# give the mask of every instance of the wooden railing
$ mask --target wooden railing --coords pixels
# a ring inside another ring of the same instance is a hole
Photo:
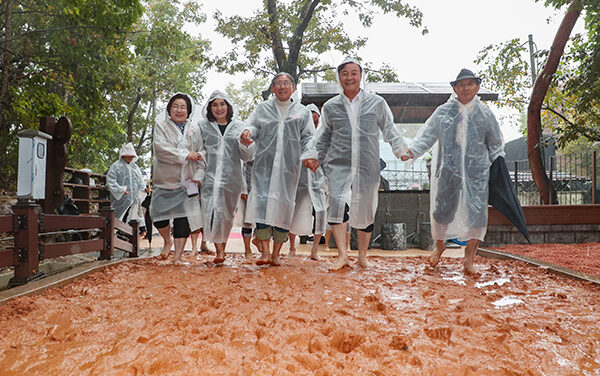
[[[39,269],[39,263],[44,260],[64,256],[100,251],[100,260],[108,260],[114,258],[115,249],[125,252],[131,257],[139,257],[139,225],[137,221],[133,221],[127,224],[115,218],[113,209],[108,208],[100,209],[99,215],[65,215],[43,214],[40,206],[30,201],[20,201],[12,207],[14,215],[0,216],[0,233],[7,233],[14,237],[14,247],[0,251],[0,267],[14,266],[14,276],[9,282],[10,287],[22,285],[45,276]],[[75,233],[87,233],[83,240],[71,241],[56,241],[56,237],[50,235]],[[42,240],[49,237],[53,240]]]

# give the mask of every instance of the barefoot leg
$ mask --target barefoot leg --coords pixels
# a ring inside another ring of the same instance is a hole
[[[187,238],[175,238],[174,242],[175,246],[174,259],[174,264],[179,265],[189,265],[189,263],[185,262],[183,262],[182,257],[183,252],[185,244],[187,240]]]
[[[371,236],[371,232],[365,232],[361,230],[357,230],[358,242],[358,265],[364,268],[370,267],[370,264],[367,259],[367,251],[369,243]]]
[[[318,249],[322,235],[323,234],[313,234],[313,241],[310,259],[319,261],[320,259],[319,255],[318,254]]]
[[[273,266],[279,266],[281,265],[280,258],[280,251],[283,244],[284,243],[274,242],[273,247],[273,251],[270,260],[270,264]]]
[[[214,243],[216,250],[216,256],[213,262],[216,264],[222,264],[225,260],[225,243]]]
[[[289,247],[289,251],[288,255],[292,257],[294,257],[296,254],[296,248],[295,241],[296,235],[290,232],[288,236],[289,236],[290,245]]]
[[[329,266],[329,270],[332,271],[342,269],[344,266],[349,265],[348,255],[346,245],[346,223],[340,224],[332,224],[332,230],[333,234],[338,250],[338,256],[335,262]]]
[[[158,230],[161,235],[163,239],[163,247],[161,251],[161,256],[160,254],[161,259],[167,259],[169,255],[172,244],[170,232],[170,226],[165,226],[167,227],[159,228]]]
[[[436,243],[436,247],[432,254],[429,258],[429,263],[431,267],[435,267],[438,263],[443,252],[444,252],[445,248],[445,241],[443,240],[437,240]]]
[[[245,258],[249,258],[252,256],[252,252],[250,246],[251,240],[253,240],[249,237],[245,237],[247,236],[243,237],[244,247],[245,253],[244,251]]]
[[[270,263],[270,239],[266,239],[268,240],[259,240],[260,247],[261,253],[261,257],[256,262],[257,265],[265,265]]]
[[[464,270],[465,274],[472,275],[477,273],[473,265],[476,253],[479,243],[479,239],[469,239],[465,251],[464,266]]]

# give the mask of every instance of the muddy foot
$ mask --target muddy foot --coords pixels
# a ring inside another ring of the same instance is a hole
[[[336,261],[327,268],[331,271],[334,271],[339,270],[346,266],[350,266],[349,263],[348,257],[346,256],[344,257],[338,257]]]

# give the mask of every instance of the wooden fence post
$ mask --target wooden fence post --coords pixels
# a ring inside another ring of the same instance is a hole
[[[22,285],[34,280],[44,277],[44,273],[39,271],[39,260],[38,217],[41,207],[34,202],[29,200],[20,200],[12,208],[13,212],[14,228],[14,264],[15,266],[14,277],[9,280],[9,286],[12,287]]]
[[[132,251],[133,252],[129,253],[129,257],[139,257],[139,223],[137,220],[133,220],[129,222],[129,224],[132,228],[132,235],[130,239],[130,243],[132,244]]]
[[[100,255],[99,260],[111,260],[114,256],[114,246],[115,228],[114,224],[115,222],[114,210],[109,207],[107,208],[101,208],[99,211],[100,216],[105,217],[105,227],[102,233],[102,237],[104,240],[104,247]]]

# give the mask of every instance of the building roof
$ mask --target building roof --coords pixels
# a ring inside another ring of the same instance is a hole
[[[400,83],[365,83],[365,90],[376,93],[384,98],[392,110],[395,123],[424,123],[438,106],[446,102],[453,91],[450,83],[420,83],[402,82]],[[329,99],[340,93],[341,89],[337,83],[302,83],[302,104],[314,103],[320,108]],[[498,99],[498,94],[482,87],[478,94],[483,101],[494,101]]]

